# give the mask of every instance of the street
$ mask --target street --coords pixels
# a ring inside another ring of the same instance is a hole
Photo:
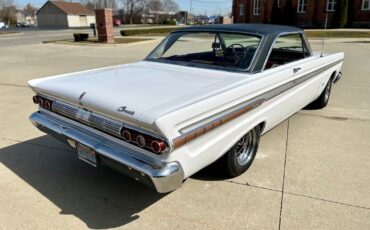
[[[329,39],[324,49],[329,52],[345,52],[342,79],[334,85],[328,107],[321,110],[302,110],[279,125],[262,137],[258,153],[252,167],[241,176],[231,179],[220,179],[218,170],[210,166],[186,180],[181,188],[168,194],[160,194],[111,169],[103,167],[94,168],[77,159],[76,153],[67,146],[40,132],[29,122],[28,116],[38,108],[32,102],[33,93],[27,86],[27,81],[35,78],[137,61],[141,60],[158,44],[157,40],[143,44],[91,46],[52,44],[41,44],[41,41],[71,38],[74,30],[54,30],[42,31],[28,30],[19,34],[0,36],[0,178],[0,229],[103,229],[108,228],[131,229],[334,229],[369,229],[370,225],[370,99],[370,58],[370,43],[362,39]],[[322,46],[317,39],[310,43],[317,52]]]
[[[73,33],[88,33],[90,37],[93,37],[93,33],[92,29],[49,29],[27,28],[13,28],[8,30],[17,33],[4,36],[0,37],[0,46],[8,46],[21,45],[36,44],[40,43],[44,41],[61,40],[66,39],[73,39]],[[114,35],[118,36],[121,28],[114,28]]]

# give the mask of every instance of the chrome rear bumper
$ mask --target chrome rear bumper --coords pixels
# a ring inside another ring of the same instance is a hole
[[[122,145],[103,136],[98,134],[99,130],[95,132],[75,123],[74,121],[68,122],[64,119],[58,118],[58,115],[52,115],[42,112],[35,112],[30,117],[31,122],[40,130],[68,144],[68,140],[71,140],[89,147],[89,148],[94,149],[97,155],[98,164],[102,164],[107,165],[142,183],[154,188],[160,193],[164,193],[172,191],[180,187],[183,181],[183,172],[179,162],[169,162],[155,161],[149,157],[137,152],[129,147]]]

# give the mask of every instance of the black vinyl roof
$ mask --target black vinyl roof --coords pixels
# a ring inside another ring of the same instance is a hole
[[[264,35],[264,36],[268,35],[275,36],[281,33],[302,32],[303,32],[303,30],[299,28],[290,26],[276,25],[268,24],[249,24],[239,23],[237,24],[220,24],[208,25],[194,26],[183,28],[177,31],[208,31],[231,32],[238,32],[255,34]]]

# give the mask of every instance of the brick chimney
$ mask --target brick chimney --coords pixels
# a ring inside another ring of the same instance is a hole
[[[99,10],[95,10],[96,16],[96,26],[98,33],[98,41],[104,43],[114,43],[113,30],[113,28],[112,9],[97,9]]]

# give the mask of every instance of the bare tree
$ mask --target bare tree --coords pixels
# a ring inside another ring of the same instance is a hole
[[[154,15],[155,18],[154,19],[156,24],[160,23],[159,22],[159,17],[158,13],[162,11],[163,11],[163,5],[161,1],[162,0],[148,0],[146,5],[145,10],[146,16]],[[144,19],[145,23],[147,23],[147,18]]]
[[[84,4],[87,8],[91,10],[100,9],[106,8],[117,9],[117,4],[116,0],[80,0],[82,4]]]
[[[125,4],[129,19],[129,23],[132,24],[133,24],[133,18],[134,14],[141,13],[143,10],[146,3],[146,1],[144,0],[125,0],[124,4]]]
[[[14,4],[13,0],[0,0],[0,8],[1,10],[6,7],[13,6]]]
[[[144,16],[146,17],[150,15],[154,15],[157,24],[160,19],[159,16],[163,17],[164,15],[168,15],[176,13],[179,9],[178,4],[173,0],[121,0],[123,5],[123,11],[125,14],[129,23],[132,24],[140,19]],[[143,22],[146,22],[146,18],[144,18]]]
[[[16,8],[14,4],[13,0],[0,0],[0,21],[4,21],[8,24],[11,24],[16,22]]]
[[[34,16],[36,14],[37,8],[33,6],[29,3],[24,7],[23,8],[23,12],[24,16]]]
[[[167,15],[177,13],[175,12],[179,11],[179,7],[177,3],[173,0],[162,0],[163,8],[164,11]]]
[[[147,4],[147,10],[150,12],[161,11],[163,9],[163,5],[161,1],[159,0],[149,0]]]

